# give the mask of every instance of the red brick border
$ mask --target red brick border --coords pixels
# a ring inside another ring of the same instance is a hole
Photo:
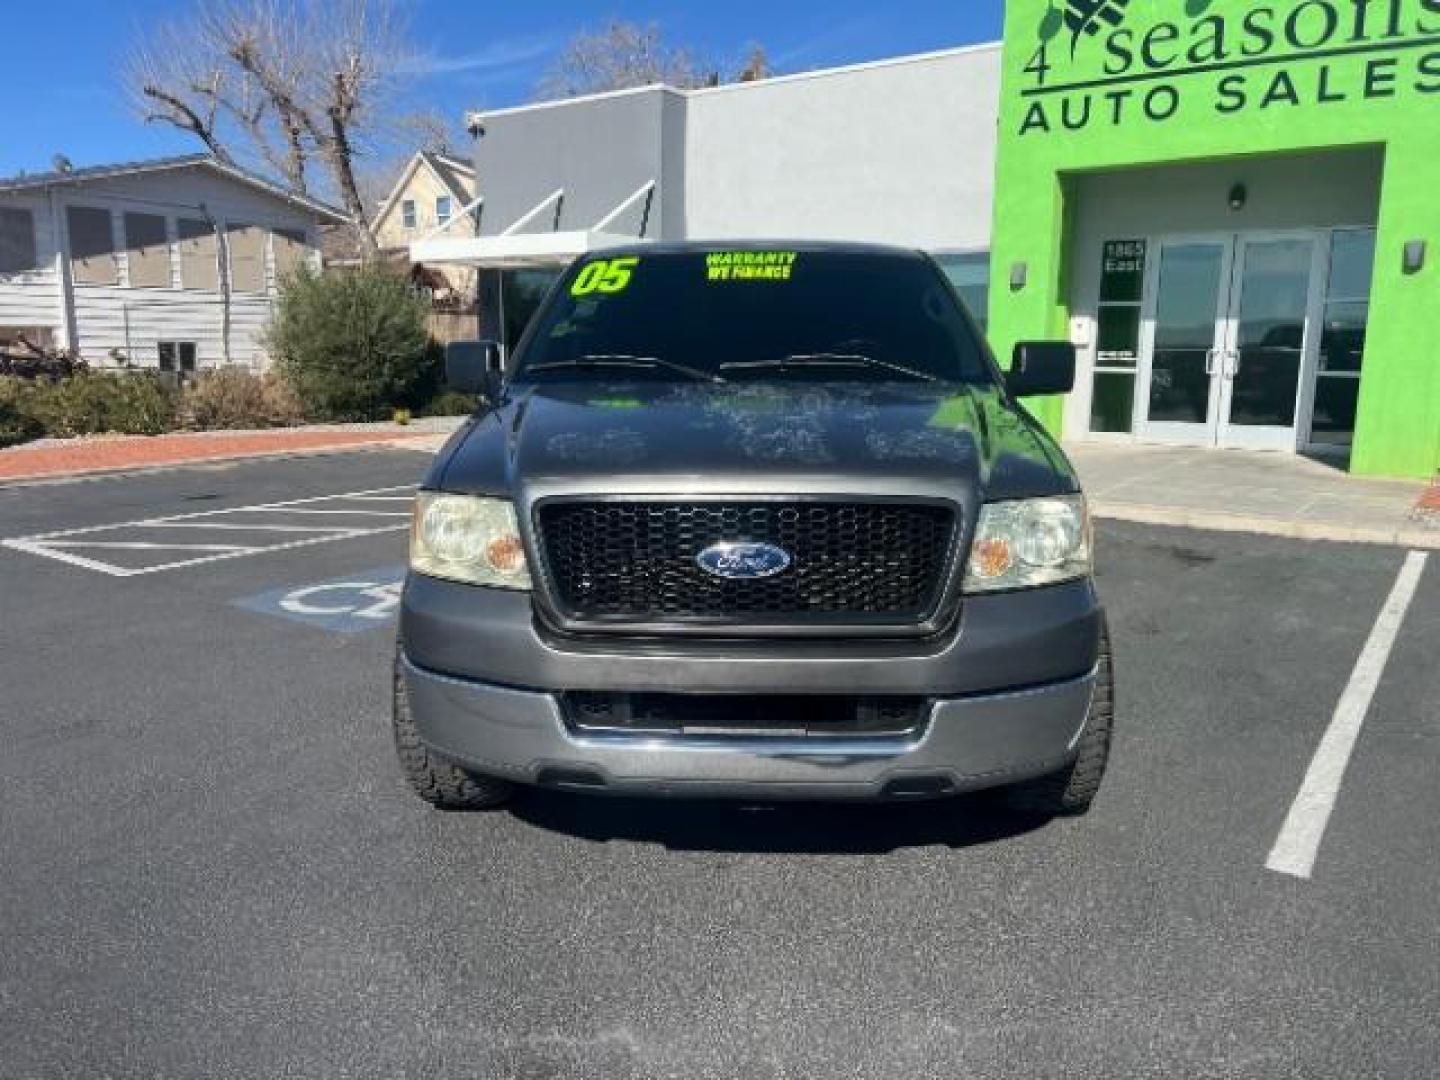
[[[367,445],[385,445],[429,437],[424,433],[393,434],[386,432],[280,430],[269,432],[187,434],[85,439],[34,446],[22,446],[0,451],[0,481],[48,478],[151,467],[225,460],[301,451],[355,448]]]

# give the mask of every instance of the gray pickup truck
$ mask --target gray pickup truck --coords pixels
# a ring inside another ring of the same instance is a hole
[[[687,244],[612,249],[580,259],[559,279],[506,364],[493,342],[458,343],[447,354],[448,379],[487,401],[440,452],[417,497],[395,663],[394,732],[401,766],[419,796],[448,810],[499,807],[518,784],[600,793],[751,798],[906,799],[1004,787],[1028,808],[1053,815],[1086,811],[1101,784],[1112,732],[1112,669],[1105,616],[1093,585],[1091,522],[1071,464],[1016,399],[1071,389],[1075,355],[1068,343],[1023,343],[1003,375],[940,269],[922,253],[856,244]]]

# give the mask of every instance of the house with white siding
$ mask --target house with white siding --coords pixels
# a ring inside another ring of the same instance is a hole
[[[93,367],[131,366],[183,371],[233,364],[260,370],[267,362],[262,338],[281,277],[303,263],[318,268],[320,225],[345,221],[343,213],[315,199],[297,195],[260,176],[203,154],[0,179],[0,345],[22,335],[33,344],[71,349]]]

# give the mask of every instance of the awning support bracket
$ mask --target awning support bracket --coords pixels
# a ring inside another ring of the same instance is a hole
[[[657,182],[652,178],[620,203],[592,227],[594,232],[604,232],[629,209],[643,198],[645,203],[642,215],[641,225],[638,235],[643,238],[646,234],[653,196]]]
[[[501,236],[511,236],[516,234],[525,226],[540,215],[545,209],[553,203],[555,208],[554,217],[551,231],[558,231],[561,212],[565,191],[563,187],[549,194],[533,207],[499,234]]]

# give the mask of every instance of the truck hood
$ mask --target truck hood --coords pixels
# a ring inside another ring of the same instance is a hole
[[[426,486],[464,493],[533,497],[550,493],[607,493],[812,491],[949,495],[968,503],[1064,493],[1078,489],[1072,468],[1048,435],[997,388],[905,383],[789,383],[713,384],[646,381],[597,383],[592,381],[512,389],[496,407],[473,418],[439,457]]]

